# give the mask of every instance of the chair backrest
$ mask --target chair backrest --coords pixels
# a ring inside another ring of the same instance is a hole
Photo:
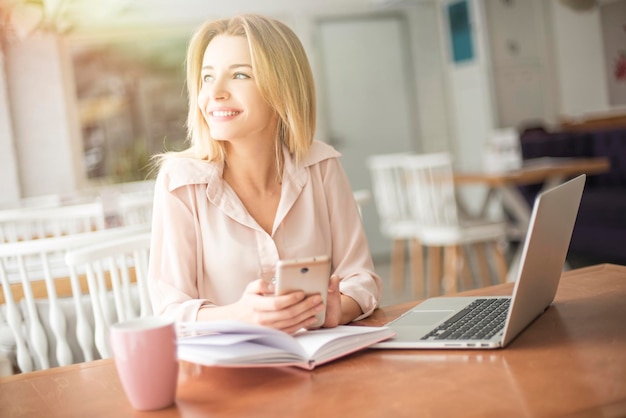
[[[353,195],[359,211],[360,216],[362,217],[362,214],[363,206],[371,200],[371,193],[369,190],[365,189],[358,189],[360,190],[355,190],[353,191]]]
[[[406,180],[403,163],[404,159],[411,154],[403,153],[391,154],[374,155],[367,158],[366,162],[371,178],[374,202],[380,219],[380,225],[381,233],[387,237],[398,236],[399,230],[412,223],[411,215],[408,197],[406,193]]]
[[[142,316],[146,316],[152,313],[147,284],[147,274],[150,243],[150,233],[145,233],[112,240],[82,248],[68,251],[65,256],[65,261],[70,270],[70,276],[74,279],[84,272],[87,281],[94,318],[94,336],[96,346],[101,357],[106,358],[112,356],[109,340],[109,328],[112,323]],[[110,282],[113,298],[112,304],[107,289],[107,282]],[[136,282],[136,297],[130,282]]]
[[[123,225],[131,225],[141,223],[150,223],[152,218],[152,212],[154,189],[154,183],[150,181],[118,184],[104,187],[99,190],[97,199],[102,206],[106,225],[120,226]]]
[[[138,225],[59,237],[0,244],[0,282],[2,289],[2,296],[0,306],[14,339],[18,366],[24,372],[46,368],[56,365],[65,365],[83,360],[88,361],[94,359],[94,339],[90,317],[90,310],[85,291],[88,287],[85,278],[78,275],[71,275],[65,261],[65,253],[71,250],[110,241],[126,236],[142,235],[149,231],[149,225]]]
[[[122,218],[123,225],[132,225],[142,223],[150,223],[152,219],[153,201],[153,196],[154,194],[152,190],[144,190],[146,191],[126,192],[119,195],[119,208]]]
[[[61,195],[57,194],[48,194],[44,195],[26,198],[22,198],[19,203],[19,208],[42,208],[57,207],[62,205],[62,199]]]
[[[94,231],[107,228],[151,223],[152,213],[153,194],[152,190],[137,191],[102,195],[94,201],[86,203],[46,207],[0,210],[0,242],[15,242],[28,240],[61,236]]]
[[[33,239],[54,237],[94,231],[104,229],[105,225],[102,207],[99,203],[91,203],[72,205],[63,205],[54,207],[38,208],[13,209],[0,211],[0,242],[12,242],[25,241]]]
[[[458,226],[459,220],[453,174],[452,160],[448,153],[434,153],[430,154],[419,154],[403,156],[402,164],[406,181],[406,192],[412,217],[416,220],[421,227],[433,227]]]

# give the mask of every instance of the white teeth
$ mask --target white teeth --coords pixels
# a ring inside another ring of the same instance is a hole
[[[215,111],[211,113],[213,114],[212,115],[216,117],[220,117],[233,116],[238,114],[240,112],[232,111]]]

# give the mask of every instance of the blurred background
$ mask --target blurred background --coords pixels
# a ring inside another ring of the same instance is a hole
[[[0,207],[15,207],[20,200],[54,193],[69,196],[100,185],[149,180],[148,158],[155,153],[185,147],[187,102],[184,75],[185,48],[190,35],[204,20],[241,13],[260,13],[277,17],[295,30],[307,50],[316,78],[318,98],[318,139],[332,144],[343,153],[343,162],[354,189],[371,189],[370,179],[364,161],[369,155],[401,151],[424,152],[447,151],[453,153],[458,168],[481,169],[485,147],[494,130],[513,127],[519,132],[529,128],[556,129],[593,118],[620,117],[626,106],[626,0],[276,0],[262,2],[257,0],[0,0]],[[388,252],[390,244],[379,235],[374,205],[363,207],[363,217],[374,254]],[[477,188],[466,192],[478,202],[483,191]]]

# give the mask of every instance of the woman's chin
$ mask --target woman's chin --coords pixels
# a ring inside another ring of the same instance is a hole
[[[211,131],[210,133],[211,139],[218,141],[227,141],[227,137],[224,133],[220,132],[215,132]]]

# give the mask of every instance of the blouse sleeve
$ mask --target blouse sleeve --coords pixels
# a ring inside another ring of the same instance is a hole
[[[374,271],[374,266],[358,207],[346,174],[337,157],[326,160],[326,169],[324,175],[324,180],[331,224],[333,247],[332,253],[334,272],[341,278],[340,289],[341,293],[351,297],[358,303],[364,313],[354,320],[362,319],[370,315],[378,306],[382,293],[382,280]]]
[[[200,307],[211,303],[207,300],[199,299],[197,284],[198,270],[198,240],[193,201],[194,197],[193,189],[199,185],[189,185],[178,187],[172,186],[168,171],[162,169],[157,177],[155,184],[150,257],[149,261],[148,280],[154,314],[168,316],[179,321],[195,321]]]

